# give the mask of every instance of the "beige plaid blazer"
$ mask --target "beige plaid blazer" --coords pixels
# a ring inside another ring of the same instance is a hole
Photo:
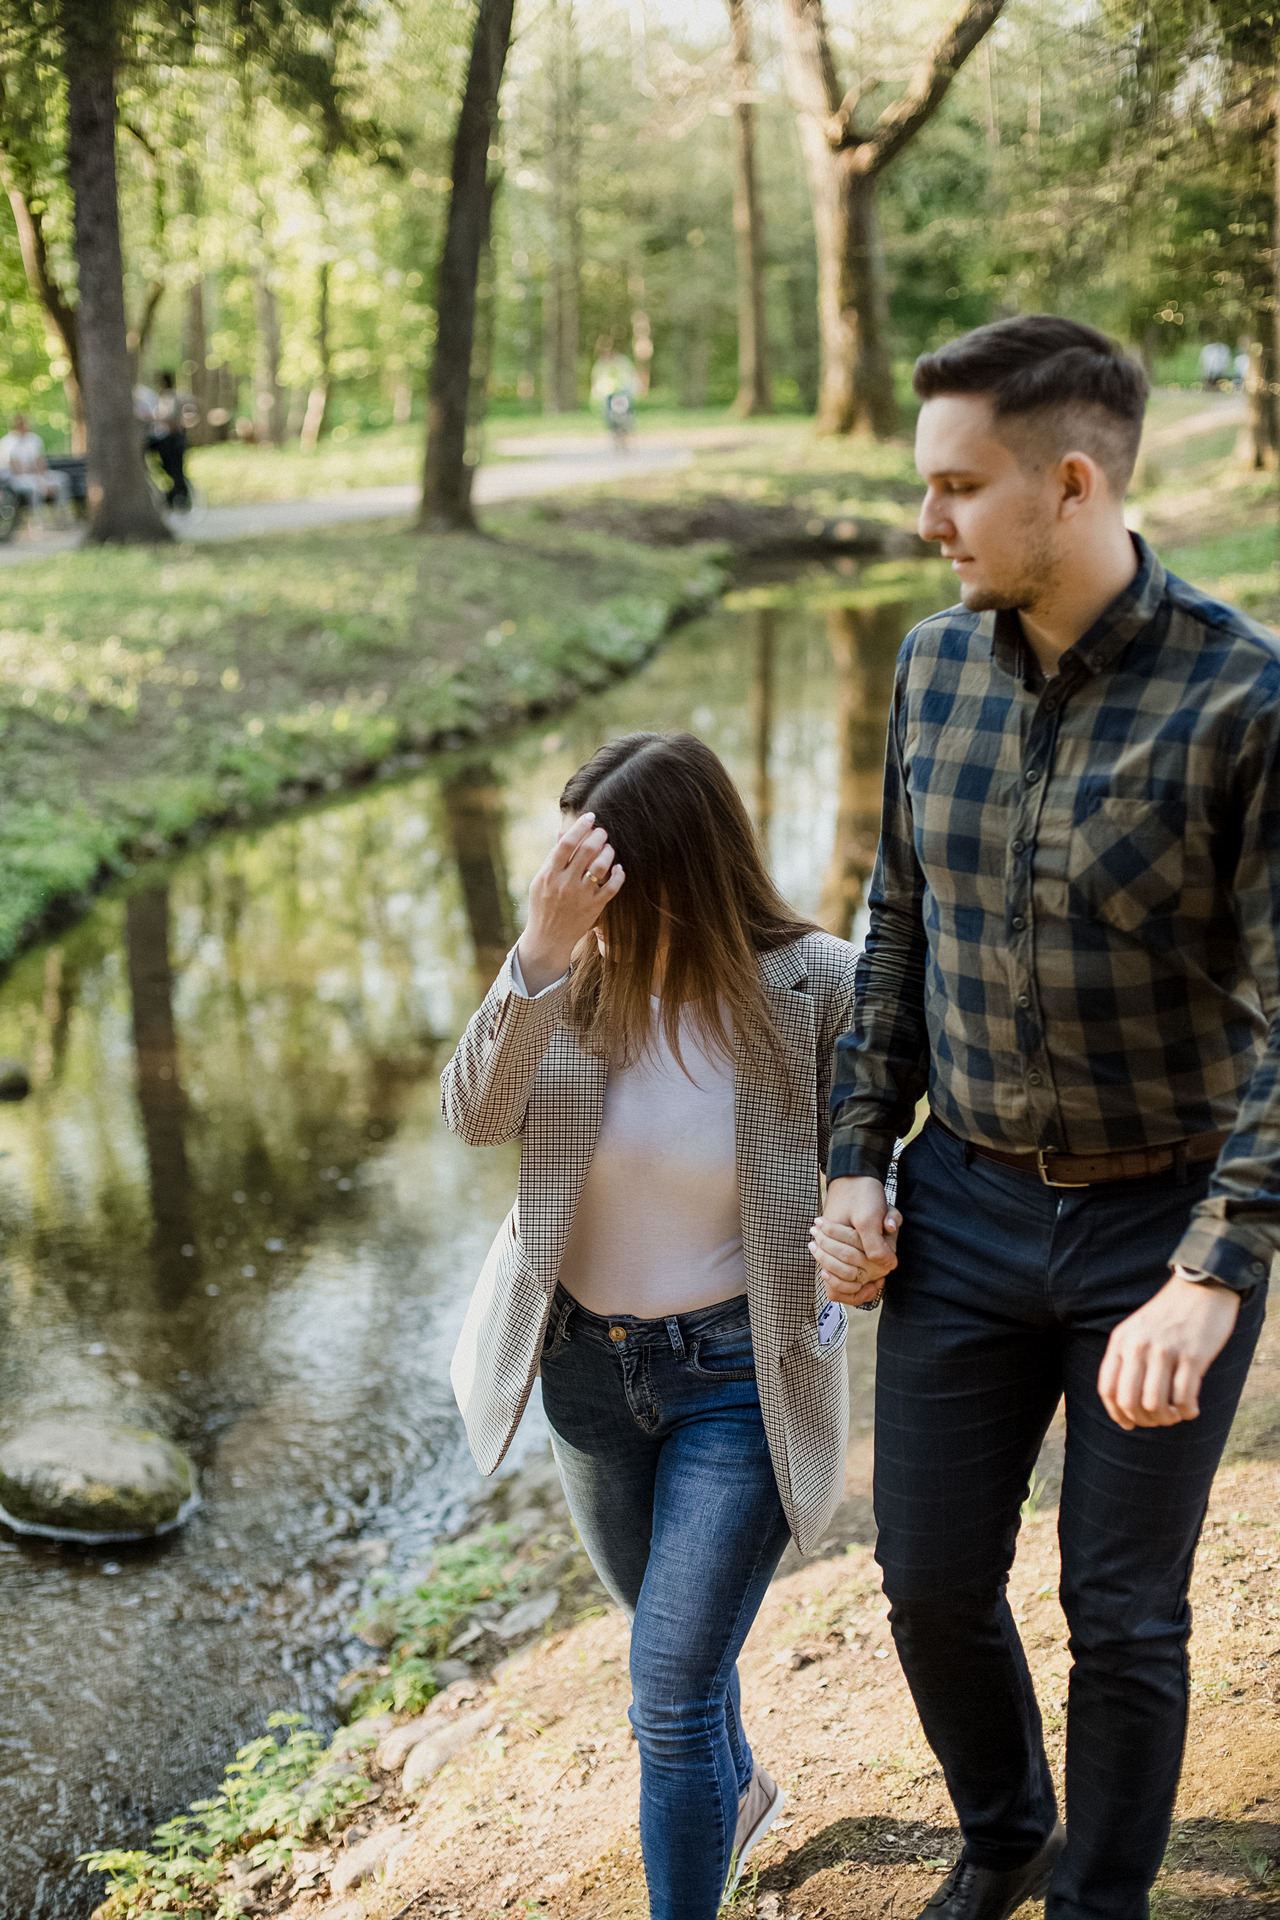
[[[844,1310],[833,1309],[824,1345],[816,1323],[827,1299],[808,1249],[809,1226],[821,1207],[819,1172],[825,1164],[829,1131],[829,1095],[834,1044],[851,1017],[855,952],[846,942],[816,932],[759,959],[764,988],[796,1093],[793,1099],[777,1065],[757,1063],[739,1044],[736,1062],[736,1155],[748,1297],[760,1401],[779,1490],[797,1547],[808,1553],[820,1539],[842,1494],[849,1411]],[[450,1370],[474,1458],[485,1474],[494,1472],[508,1448],[536,1378],[558,1272],[601,1120],[608,1063],[583,1052],[562,1020],[568,984],[532,1000],[515,991],[509,956],[442,1076],[442,1109],[450,1129],[475,1146],[522,1140],[518,1198],[490,1250],[471,1300]]]

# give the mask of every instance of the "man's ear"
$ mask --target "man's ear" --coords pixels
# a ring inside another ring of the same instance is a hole
[[[1071,518],[1109,492],[1107,480],[1097,461],[1087,453],[1077,450],[1066,453],[1057,464],[1055,474],[1059,487],[1060,517]]]

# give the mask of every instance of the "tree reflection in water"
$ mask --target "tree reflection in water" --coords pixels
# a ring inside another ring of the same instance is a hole
[[[824,617],[835,673],[835,711],[838,770],[838,803],[834,844],[824,879],[817,918],[825,928],[843,938],[849,938],[874,865],[879,833],[886,717],[891,700],[896,656],[907,622],[908,605],[899,600],[863,606],[847,605],[828,609]]]
[[[506,807],[502,783],[488,760],[469,765],[444,782],[441,789],[451,848],[456,859],[482,994],[490,987],[517,935],[505,850]]]
[[[155,1274],[167,1304],[177,1304],[200,1271],[185,1134],[187,1105],[182,1086],[172,997],[173,981],[169,949],[169,888],[165,885],[134,892],[126,901],[125,923],[137,1090],[146,1155],[153,1230],[152,1252]]]

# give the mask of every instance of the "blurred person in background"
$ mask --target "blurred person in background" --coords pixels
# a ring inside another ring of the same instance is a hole
[[[14,413],[9,433],[0,438],[0,468],[11,489],[33,509],[49,505],[58,510],[68,500],[67,475],[49,468],[44,441],[40,435],[32,430],[26,414]]]
[[[635,401],[638,385],[638,378],[634,364],[627,356],[615,350],[611,339],[605,338],[599,342],[598,355],[592,370],[591,393],[593,401],[601,407],[605,422],[619,447],[624,447],[635,424]]]

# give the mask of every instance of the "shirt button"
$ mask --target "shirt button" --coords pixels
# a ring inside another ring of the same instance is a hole
[[[1042,1083],[1042,1076],[1039,1071],[1033,1070],[1027,1076],[1029,1085],[1038,1086]]]
[[[1025,929],[1027,923],[1024,917],[1019,915],[1012,918],[1011,925],[1015,931],[1020,931]]]
[[[1050,713],[1054,711],[1058,703],[1056,696],[1051,695],[1044,700],[1043,707],[1045,712]]]
[[[1266,1274],[1267,1269],[1264,1263],[1260,1261],[1255,1261],[1251,1263],[1251,1272],[1260,1277]]]
[[[1025,849],[1025,842],[1021,839],[1015,839],[1012,843],[1012,851],[1016,854],[1021,854]]]
[[[1019,1007],[1025,1009],[1030,1007],[1031,1003],[1030,996],[1026,994],[1020,994],[1017,1003]]]
[[[624,1341],[626,1337],[626,1329],[617,1325],[612,1325],[609,1330],[609,1336],[612,1342],[616,1343],[620,1343]]]
[[[1033,785],[1039,781],[1040,777],[1040,771],[1034,768],[1027,771],[1025,778],[1026,784]]]

